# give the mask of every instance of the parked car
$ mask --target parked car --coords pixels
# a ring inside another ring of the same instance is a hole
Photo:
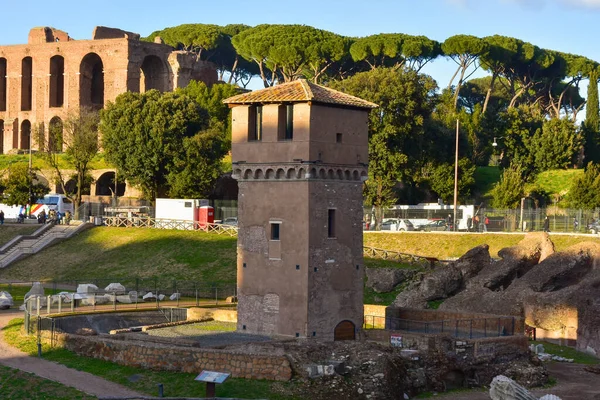
[[[228,217],[223,220],[222,225],[237,226],[238,226],[238,218],[236,217]]]
[[[448,225],[446,221],[441,219],[437,219],[439,220],[432,220],[428,222],[425,224],[417,226],[416,230],[423,231],[445,231],[449,230]]]
[[[401,231],[411,231],[415,230],[414,226],[409,220],[405,219],[392,218],[388,218],[383,220],[381,228],[382,230]]]
[[[589,223],[587,229],[593,234],[600,233],[600,222],[596,221]]]

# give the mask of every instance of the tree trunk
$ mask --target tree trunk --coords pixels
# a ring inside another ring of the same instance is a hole
[[[485,114],[487,109],[490,98],[493,91],[497,74],[494,72],[492,75],[491,81],[490,83],[490,87],[487,92],[483,107],[482,114]]]

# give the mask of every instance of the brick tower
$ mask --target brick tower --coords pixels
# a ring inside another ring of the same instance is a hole
[[[354,339],[363,322],[363,279],[364,275],[362,225],[363,210],[362,185],[367,176],[368,150],[368,112],[377,105],[303,80],[298,80],[269,88],[235,96],[224,101],[232,107],[232,149],[233,175],[239,182],[237,275],[238,295],[238,330],[251,333],[275,334],[299,337],[314,337],[326,340],[341,339]]]

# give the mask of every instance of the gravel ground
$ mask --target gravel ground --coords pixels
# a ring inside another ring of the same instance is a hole
[[[201,347],[217,347],[252,342],[265,342],[273,340],[269,336],[240,333],[235,331],[236,327],[236,323],[210,321],[208,322],[182,325],[157,329],[148,330],[146,334],[153,336],[171,338],[179,338],[199,343]]]

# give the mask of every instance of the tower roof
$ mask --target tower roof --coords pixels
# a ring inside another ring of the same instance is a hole
[[[378,108],[377,104],[319,85],[310,82],[304,79],[300,79],[270,87],[234,96],[224,100],[224,104],[239,104],[297,102],[311,102],[337,105],[358,108],[369,109]]]

